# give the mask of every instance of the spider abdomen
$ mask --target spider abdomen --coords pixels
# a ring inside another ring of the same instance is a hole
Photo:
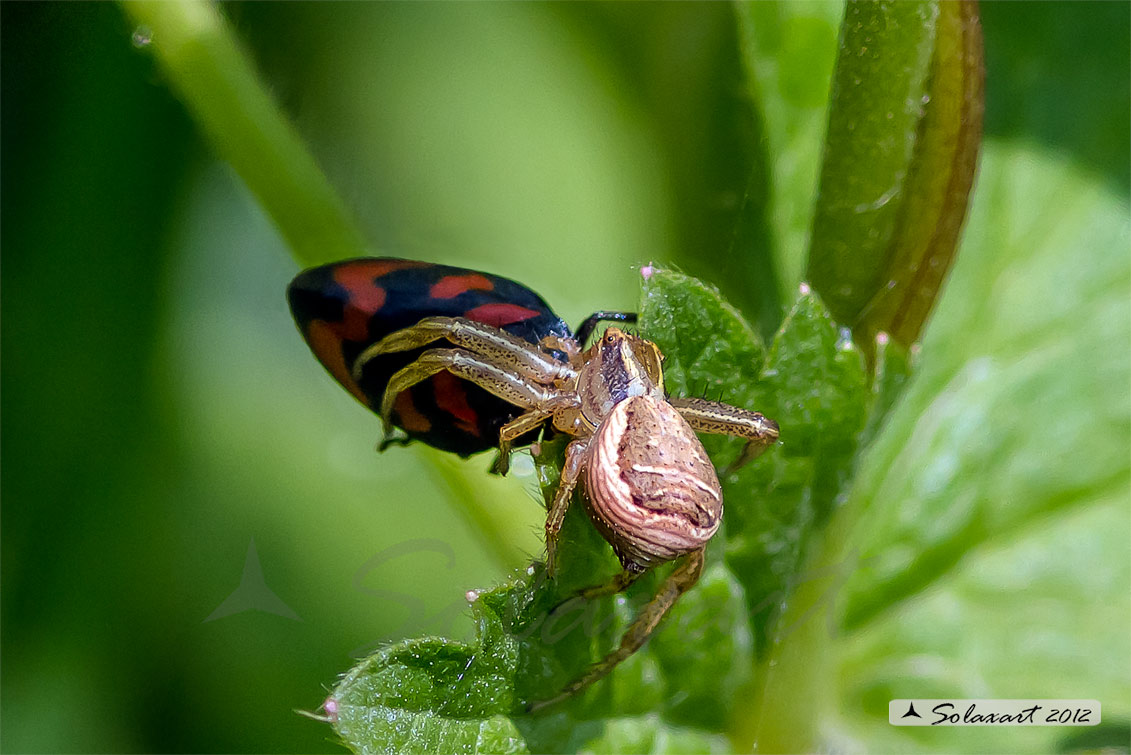
[[[716,473],[693,429],[667,401],[649,396],[637,396],[618,403],[599,426],[590,444],[586,472],[590,514],[596,526],[613,546],[626,566],[646,568],[702,548],[718,529],[722,514],[722,496]]]

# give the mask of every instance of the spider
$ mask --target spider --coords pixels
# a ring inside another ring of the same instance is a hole
[[[695,432],[731,435],[748,440],[732,469],[739,467],[778,441],[778,424],[759,413],[700,398],[668,398],[664,390],[661,352],[655,343],[612,326],[586,351],[576,339],[551,334],[536,345],[497,328],[461,317],[426,317],[416,324],[390,334],[361,352],[353,366],[353,378],[360,382],[365,364],[379,355],[420,349],[445,339],[455,348],[427,348],[415,361],[391,375],[379,410],[389,434],[396,400],[403,391],[443,371],[473,383],[524,411],[500,428],[497,472],[506,473],[515,440],[547,424],[570,436],[561,477],[546,516],[546,571],[552,577],[556,570],[559,531],[577,485],[583,480],[587,510],[597,529],[612,546],[624,569],[609,583],[582,590],[578,596],[587,599],[621,592],[654,566],[681,559],[623,635],[618,647],[552,698],[526,705],[529,713],[565,700],[605,676],[644,644],[677,600],[697,582],[703,571],[705,547],[720,525],[723,507],[719,478]],[[555,351],[568,357],[568,363],[550,354]]]

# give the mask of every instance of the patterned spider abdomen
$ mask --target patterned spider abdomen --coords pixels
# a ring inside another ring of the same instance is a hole
[[[418,358],[424,349],[375,356],[366,363],[360,379],[355,381],[352,374],[356,358],[368,347],[390,333],[404,329],[429,316],[463,317],[502,329],[535,345],[545,337],[574,338],[569,328],[534,291],[507,278],[461,268],[393,258],[362,258],[333,263],[304,271],[290,283],[287,294],[293,316],[306,342],[331,375],[362,403],[378,412],[390,376]],[[412,438],[465,457],[497,446],[499,427],[522,413],[517,407],[448,372],[442,372],[398,395],[391,422]],[[451,346],[441,341],[431,346],[443,348]]]
[[[634,396],[616,404],[590,441],[586,478],[588,508],[592,521],[618,554],[625,568],[639,571],[703,548],[720,526],[723,510],[721,490],[716,472],[695,432],[670,403],[651,396]]]

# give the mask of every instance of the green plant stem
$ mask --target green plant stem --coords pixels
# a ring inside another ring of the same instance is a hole
[[[240,48],[214,4],[200,0],[183,0],[176,2],[122,2],[122,10],[138,26],[137,39],[148,38],[147,47],[153,51],[169,81],[221,157],[230,162],[272,218],[300,264],[306,266],[365,254],[365,239],[294,129],[261,83],[249,59]]]
[[[175,2],[123,2],[120,7],[137,27],[136,39],[149,39],[144,45],[154,53],[169,82],[220,155],[232,165],[274,221],[300,265],[307,266],[368,254],[367,244],[346,207],[316,163],[302,139],[269,94],[214,3],[203,0],[179,0]],[[505,569],[512,567],[519,557],[497,514],[475,497],[466,495],[466,480],[428,455],[453,493],[449,498],[472,520],[496,563]]]

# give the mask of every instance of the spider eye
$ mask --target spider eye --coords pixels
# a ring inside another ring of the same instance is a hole
[[[612,334],[608,334],[605,338],[606,343],[610,344],[614,343],[616,339],[615,338]]]

